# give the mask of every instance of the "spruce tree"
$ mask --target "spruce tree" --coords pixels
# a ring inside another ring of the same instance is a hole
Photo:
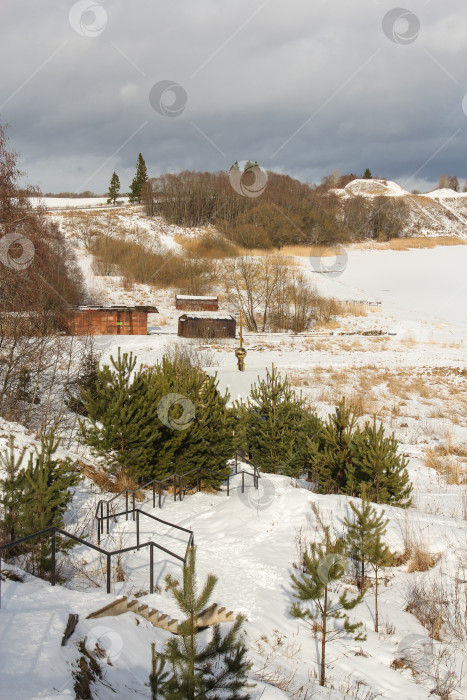
[[[290,612],[293,617],[305,620],[313,631],[319,628],[321,636],[320,681],[321,687],[325,684],[326,650],[327,642],[346,635],[353,637],[357,641],[362,641],[367,638],[359,630],[363,623],[351,623],[348,614],[364,599],[362,594],[352,597],[348,596],[347,591],[339,592],[336,588],[346,572],[346,561],[343,555],[343,540],[331,541],[329,527],[325,527],[323,542],[310,544],[309,551],[304,554],[304,570],[298,578],[292,574],[292,582],[295,597],[300,601],[293,604]],[[302,603],[310,604],[304,607]],[[334,623],[331,628],[330,621]]]
[[[226,635],[222,636],[219,624],[213,626],[210,640],[203,648],[197,636],[197,617],[208,604],[217,581],[215,575],[209,574],[199,594],[196,579],[195,548],[191,547],[187,562],[184,567],[182,585],[170,575],[166,577],[167,589],[175,600],[180,611],[187,618],[178,626],[178,635],[167,642],[164,651],[160,653],[153,651],[150,685],[153,697],[168,700],[194,700],[199,697],[205,700],[248,700],[250,696],[242,691],[248,688],[247,675],[251,665],[246,658],[247,649],[239,636],[245,618],[238,617]]]
[[[21,508],[22,492],[23,494],[21,473],[22,465],[26,450],[26,446],[19,450],[15,446],[14,436],[10,435],[8,439],[8,447],[0,453],[0,465],[5,474],[4,478],[0,479],[0,504],[2,512],[2,517],[0,520],[0,530],[2,535],[2,539],[11,542],[18,538],[17,531]]]
[[[359,564],[359,575],[358,577],[359,587],[362,592],[365,590],[365,566],[370,560],[369,550],[374,548],[377,537],[381,538],[385,532],[388,520],[384,518],[384,511],[378,515],[377,511],[363,495],[360,507],[351,502],[350,506],[353,516],[352,520],[345,518],[344,523],[347,529],[346,536],[346,545],[349,553],[357,557]]]
[[[267,376],[252,387],[245,411],[247,448],[253,463],[264,472],[281,473],[296,477],[303,469],[303,450],[306,439],[305,421],[307,413],[303,406],[302,398],[297,396],[286,377],[282,378],[274,364],[271,370],[267,369]]]
[[[55,440],[53,433],[41,438],[41,450],[35,449],[35,454],[30,454],[28,465],[21,473],[23,494],[17,535],[23,537],[53,526],[60,528],[64,527],[64,514],[73,496],[71,488],[77,484],[80,478],[69,461],[64,461],[53,458],[61,440]],[[34,568],[41,576],[50,570],[50,560],[51,546],[49,538],[42,538],[38,546],[35,542],[26,546],[32,554]],[[57,538],[56,551],[68,551],[71,545],[70,541],[61,541]]]
[[[363,175],[363,179],[372,179],[372,174],[369,168],[366,168],[366,169]]]
[[[408,507],[411,502],[410,496],[412,489],[407,470],[408,460],[402,455],[398,455],[398,444],[393,434],[387,438],[382,424],[377,427],[375,416],[372,424],[367,423],[355,445],[355,451],[356,479],[366,484],[368,498],[377,503],[384,503],[400,507]]]
[[[115,204],[119,194],[120,190],[120,183],[118,175],[114,172],[111,178],[109,187],[107,203],[110,204],[110,203]]]
[[[143,185],[147,182],[148,178],[147,170],[145,162],[141,153],[139,153],[137,161],[136,172],[134,177],[130,186],[129,199],[130,203],[140,203],[142,196],[142,189]]]

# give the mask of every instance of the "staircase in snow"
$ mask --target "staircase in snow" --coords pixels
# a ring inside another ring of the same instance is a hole
[[[141,615],[155,626],[168,631],[174,634],[179,634],[178,630],[179,622],[175,619],[170,619],[167,614],[159,614],[159,610],[150,610],[147,604],[140,605],[137,599],[129,600],[124,596],[88,615],[88,619],[98,618],[108,616],[114,616],[130,612]],[[196,620],[196,628],[201,629],[222,622],[230,622],[234,621],[234,613],[231,611],[227,612],[225,607],[220,608],[214,603],[199,614]]]

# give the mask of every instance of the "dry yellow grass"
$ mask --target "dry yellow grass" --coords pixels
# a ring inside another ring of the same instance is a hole
[[[433,248],[437,246],[467,245],[467,240],[456,236],[441,236],[425,237],[421,236],[417,237],[398,238],[383,242],[371,241],[364,241],[353,246],[359,249],[368,249],[389,250],[404,251],[412,249],[416,249]]]
[[[127,476],[124,472],[119,472],[114,480],[104,471],[86,463],[79,461],[78,465],[83,474],[90,479],[104,492],[119,493],[127,489],[134,490],[138,488],[138,484]],[[144,494],[139,490],[136,494],[136,499],[140,501],[144,501]]]
[[[270,249],[260,248],[251,249],[243,248],[239,248],[241,255],[256,256],[261,256],[270,255],[292,259],[296,257],[332,257],[341,253],[341,246],[313,245],[290,245],[279,248],[268,248]]]
[[[467,473],[467,447],[454,443],[450,433],[444,443],[435,446],[426,450],[425,455],[425,466],[433,469],[443,476],[446,480],[448,484],[454,484],[459,485],[464,483],[464,478]]]
[[[359,317],[364,317],[368,316],[369,311],[369,307],[365,304],[361,304],[354,302],[338,302],[339,310],[339,315],[347,315]]]
[[[369,364],[361,367],[352,367],[341,370],[319,366],[297,374],[293,385],[306,387],[312,392],[310,399],[334,406],[343,396],[353,404],[358,415],[375,415],[380,419],[388,420],[392,428],[408,427],[406,419],[423,420],[425,430],[429,430],[431,435],[444,440],[446,433],[446,422],[467,427],[467,402],[463,370],[450,367],[433,367],[428,373],[422,368],[412,368],[388,370]],[[441,473],[445,473],[449,483],[464,483],[467,478],[467,446],[455,445],[451,441],[451,457],[443,456],[447,447],[438,447],[433,456],[434,466]],[[337,336],[330,338],[309,338],[304,342],[310,351],[332,351],[336,346]],[[421,405],[426,405],[428,409],[421,414]],[[350,340],[345,337],[339,339],[345,343]],[[435,420],[442,419],[443,423]]]
[[[327,320],[317,321],[313,327],[316,330],[320,330],[327,329],[332,330],[337,328],[340,326],[339,322],[333,319],[329,319],[331,320]]]
[[[212,230],[209,230],[204,233],[197,236],[185,236],[178,234],[174,234],[174,239],[192,258],[200,258],[217,259],[231,257],[237,257],[242,254],[241,249],[223,236]]]
[[[419,572],[425,572],[434,567],[439,560],[441,555],[439,554],[432,554],[425,549],[419,542],[413,546],[407,569],[408,573]]]
[[[267,249],[249,249],[239,248],[239,255],[245,255],[258,256],[271,255],[289,258],[300,257],[333,257],[340,254],[343,246],[347,248],[405,251],[413,249],[429,249],[439,246],[467,245],[467,240],[456,236],[421,236],[419,237],[396,238],[388,241],[375,241],[371,240],[354,243],[345,242],[338,246],[328,245],[295,245],[285,246],[279,249],[275,248]]]
[[[278,251],[280,255],[284,256],[301,257],[334,257],[341,252],[341,246],[321,245],[291,245],[289,246],[285,246]]]
[[[163,326],[167,325],[170,321],[170,319],[168,316],[158,315],[157,318],[156,322],[157,326]]]

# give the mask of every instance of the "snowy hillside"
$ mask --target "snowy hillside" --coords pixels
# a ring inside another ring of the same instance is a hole
[[[467,193],[458,193],[448,189],[443,189],[423,194],[412,194],[395,182],[385,180],[369,179],[357,179],[352,181],[343,189],[331,190],[342,199],[357,197],[373,198],[380,197],[400,198],[409,208],[409,215],[403,235],[450,235],[467,236]]]
[[[433,679],[422,669],[436,663],[444,645],[435,642],[433,649],[425,628],[410,614],[404,611],[411,586],[420,579],[421,574],[407,572],[407,565],[385,571],[380,600],[381,633],[372,632],[374,620],[373,593],[371,589],[353,615],[364,623],[367,641],[356,643],[345,639],[329,645],[330,678],[335,689],[319,692],[312,680],[316,673],[316,643],[306,626],[290,617],[291,594],[290,574],[296,570],[300,547],[320,537],[320,519],[341,534],[343,518],[349,514],[349,498],[334,496],[319,496],[285,477],[263,475],[258,493],[250,487],[242,495],[239,476],[233,482],[230,497],[225,493],[188,496],[179,504],[166,497],[161,517],[193,530],[198,550],[198,570],[202,580],[209,571],[220,577],[214,598],[220,605],[247,616],[246,630],[257,686],[251,698],[288,698],[301,689],[303,699],[307,688],[313,697],[336,699],[347,697],[370,697],[429,699]],[[71,673],[78,660],[77,641],[86,638],[89,653],[97,640],[105,652],[101,661],[104,671],[102,679],[94,685],[95,697],[102,700],[116,696],[128,698],[146,697],[151,640],[160,647],[170,633],[159,630],[134,613],[89,620],[85,617],[121,595],[138,596],[138,602],[176,618],[178,612],[163,588],[163,577],[169,572],[180,576],[180,566],[160,552],[156,559],[156,583],[160,592],[148,595],[149,573],[146,551],[123,556],[124,582],[113,583],[111,597],[88,584],[99,568],[99,560],[86,547],[76,547],[71,558],[89,575],[87,587],[82,576],[57,588],[26,575],[24,582],[2,581],[0,655],[2,666],[2,696],[19,700],[73,697]],[[428,576],[448,587],[465,563],[466,522],[451,517],[427,515],[425,510],[412,509],[407,512],[385,507],[390,520],[387,540],[393,550],[402,552],[408,532],[414,540],[422,539],[438,561]],[[438,497],[432,475],[414,459],[410,470],[419,497],[423,495],[434,505]],[[425,650],[419,662],[421,678],[391,666],[405,645],[418,646]],[[135,525],[120,518],[103,541],[103,546],[134,542]],[[82,513],[95,506],[97,495],[87,479],[75,495]],[[173,547],[177,544],[160,526],[155,530],[145,523],[142,538]],[[59,646],[69,612],[80,614],[78,626],[66,647]],[[142,507],[149,513],[159,514],[148,500]],[[280,692],[281,681],[288,692]]]
[[[321,538],[324,523],[339,537],[352,500],[344,496],[315,494],[308,483],[262,473],[258,492],[246,476],[246,493],[241,494],[241,476],[232,478],[230,496],[225,492],[188,494],[181,503],[165,495],[162,512],[152,507],[151,491],[140,509],[192,531],[198,550],[198,571],[201,581],[211,571],[220,578],[213,600],[228,610],[246,615],[246,640],[253,665],[251,700],[310,700],[430,699],[432,691],[456,678],[450,697],[460,700],[467,692],[465,612],[465,581],[467,577],[467,378],[465,286],[467,247],[460,245],[402,251],[347,249],[344,268],[337,275],[319,274],[319,260],[296,257],[291,261],[323,295],[353,302],[354,311],[300,333],[255,333],[245,330],[246,372],[239,374],[234,353],[239,339],[191,340],[178,338],[174,288],[158,289],[148,284],[126,285],[120,274],[99,274],[85,244],[89,232],[96,229],[172,255],[183,250],[179,237],[199,235],[200,231],[171,226],[159,219],[147,219],[137,206],[90,212],[54,211],[50,213],[75,248],[88,289],[101,304],[155,304],[160,313],[150,315],[147,336],[99,336],[94,339],[105,363],[121,349],[134,352],[141,364],[151,366],[177,346],[193,353],[208,373],[217,375],[221,392],[229,391],[231,401],[248,396],[252,385],[274,363],[323,419],[345,395],[355,410],[361,425],[375,415],[399,442],[399,451],[408,457],[414,504],[408,510],[377,506],[389,519],[387,543],[401,558],[399,564],[384,571],[380,594],[380,632],[374,632],[374,589],[372,585],[351,617],[363,623],[367,640],[357,643],[347,636],[328,645],[327,688],[318,687],[319,638],[289,614],[293,600],[290,575],[296,572],[304,546]],[[180,617],[164,586],[165,574],[181,575],[180,564],[160,551],[155,555],[156,593],[149,594],[148,550],[127,553],[112,564],[111,595],[105,593],[105,561],[82,544],[72,550],[62,583],[54,587],[2,560],[0,627],[0,697],[18,700],[73,699],[78,668],[88,652],[102,667],[102,676],[91,684],[95,700],[150,698],[148,682],[152,641],[160,651],[170,635],[134,612],[88,620],[87,616],[123,595],[172,618]],[[341,196],[406,196],[441,226],[440,211],[461,228],[462,195],[412,196],[391,185],[357,181]],[[66,530],[97,544],[95,516],[97,501],[114,496],[85,477],[76,489],[66,515]],[[183,555],[187,541],[165,525],[142,518],[142,537]],[[38,448],[37,436],[19,424],[0,419],[0,451],[7,448],[9,435],[15,438],[16,450]],[[102,547],[123,548],[135,545],[135,522],[121,517],[110,523],[110,534],[103,537]],[[62,442],[58,456],[97,467],[102,464],[73,435]],[[432,637],[423,612],[433,598],[442,607],[443,632]],[[219,296],[220,313],[238,313],[229,293],[220,282],[209,291]],[[70,612],[80,615],[78,625],[65,646],[60,643]],[[344,586],[355,592],[350,576]],[[11,570],[24,581],[9,579]]]

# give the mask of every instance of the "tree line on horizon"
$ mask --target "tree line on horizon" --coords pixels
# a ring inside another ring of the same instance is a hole
[[[162,216],[170,223],[188,227],[214,226],[231,242],[246,248],[270,248],[296,244],[326,244],[367,239],[388,239],[404,235],[410,208],[402,198],[378,196],[371,199],[359,196],[342,200],[334,191],[356,178],[355,175],[327,177],[320,185],[309,185],[286,175],[268,172],[267,186],[260,197],[241,196],[233,189],[227,172],[185,172],[175,174],[165,174],[155,178],[149,178],[142,188],[142,200],[147,216]],[[254,173],[245,173],[244,177],[254,177]]]

